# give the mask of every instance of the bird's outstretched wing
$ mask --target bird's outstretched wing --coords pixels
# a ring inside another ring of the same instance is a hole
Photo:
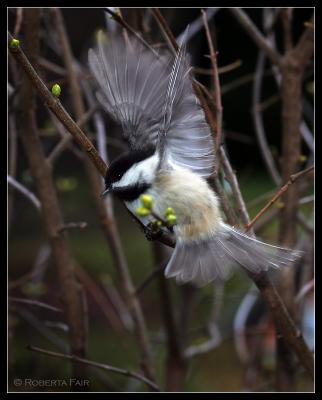
[[[122,127],[123,135],[132,149],[137,149],[150,143],[156,144],[161,143],[173,163],[188,168],[202,176],[207,177],[214,171],[214,154],[213,139],[202,109],[193,91],[189,63],[185,46],[181,46],[175,58],[168,53],[157,56],[134,38],[127,45],[121,36],[109,36],[99,33],[97,49],[89,51],[89,64],[91,72],[95,78],[99,87],[97,97],[104,108]]]

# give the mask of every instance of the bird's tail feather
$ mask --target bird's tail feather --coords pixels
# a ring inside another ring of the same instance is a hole
[[[178,240],[174,251],[165,271],[166,278],[175,277],[178,283],[185,283],[190,282],[197,286],[203,286],[212,281],[222,281],[227,280],[230,275],[233,266],[237,264],[243,267],[247,270],[253,273],[258,273],[273,268],[277,269],[291,265],[300,257],[301,252],[270,245],[254,239],[221,222],[219,229],[209,237],[198,241],[188,241]]]

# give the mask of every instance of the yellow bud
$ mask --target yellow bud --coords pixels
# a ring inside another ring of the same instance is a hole
[[[19,47],[20,43],[21,42],[17,39],[13,39],[11,40],[9,45],[11,49],[17,49]]]
[[[299,157],[299,161],[301,162],[305,162],[307,160],[307,156],[306,155],[302,155]]]
[[[168,207],[165,212],[166,217],[167,216],[171,215],[175,215],[174,212],[173,208],[169,207]]]
[[[155,220],[151,223],[153,223],[153,227],[158,229],[162,227],[162,222],[159,220]]]
[[[140,198],[142,205],[146,208],[150,210],[151,210],[153,203],[153,199],[150,195],[144,194],[145,195],[141,195]]]
[[[52,87],[51,91],[52,93],[55,97],[59,97],[61,93],[61,89],[60,85],[56,84],[55,83]]]
[[[166,220],[168,225],[171,226],[175,225],[177,222],[177,217],[175,215],[171,214],[169,214],[168,216],[167,214]]]
[[[144,207],[138,207],[136,210],[136,212],[137,216],[141,217],[145,217],[149,215],[151,211],[148,209]]]

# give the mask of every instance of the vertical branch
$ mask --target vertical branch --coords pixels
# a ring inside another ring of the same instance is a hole
[[[9,152],[9,166],[8,164],[9,175],[14,179],[16,175],[17,165],[17,138],[16,123],[16,119],[14,115],[10,113],[9,118],[9,139],[10,143]],[[8,188],[8,227],[10,227],[11,220],[14,201],[14,192],[12,188]]]
[[[236,175],[233,170],[230,163],[228,158],[223,148],[221,146],[220,151],[220,155],[222,160],[223,166],[224,172],[225,170],[225,175],[230,184],[233,194],[237,203],[239,214],[240,212],[241,219],[244,225],[248,225],[250,221],[249,215],[244,201],[242,195],[238,182]],[[252,237],[255,237],[254,233],[253,228],[249,228]]]
[[[282,155],[283,159],[282,168],[282,177],[284,181],[293,173],[296,173],[300,167],[301,143],[301,136],[300,127],[302,119],[302,86],[303,76],[307,62],[309,61],[310,55],[305,59],[302,54],[293,51],[291,39],[291,20],[288,16],[288,11],[285,11],[283,21],[285,44],[286,52],[284,56],[281,68],[282,122]],[[297,239],[297,218],[299,203],[299,192],[298,185],[294,183],[282,197],[284,206],[281,211],[280,228],[279,235],[282,245],[289,247],[295,246]],[[277,364],[278,370],[277,377],[277,386],[280,390],[289,391],[294,385],[294,362],[287,348],[284,340],[278,340],[277,345]],[[284,300],[294,319],[296,319],[296,313],[294,301],[295,291],[295,270],[291,269],[282,271],[283,277],[280,284]],[[309,48],[312,40],[309,35],[306,40]]]
[[[255,76],[253,86],[252,100],[253,116],[255,131],[263,158],[267,168],[272,178],[276,185],[279,185],[281,181],[280,175],[277,169],[273,158],[269,148],[265,133],[263,121],[260,108],[261,98],[261,90],[264,68],[266,56],[264,51],[260,50],[257,60],[256,67]]]
[[[84,160],[86,170],[94,197],[97,212],[101,221],[101,225],[110,247],[117,270],[120,275],[122,285],[135,325],[137,335],[142,353],[142,367],[147,377],[155,382],[155,375],[148,337],[146,326],[142,310],[139,302],[135,294],[135,290],[128,270],[127,263],[122,248],[116,224],[110,207],[106,207],[100,195],[102,190],[101,180],[94,167],[88,158]],[[71,84],[70,88],[74,111],[77,119],[80,119],[85,112],[85,107],[82,99],[79,82],[77,81],[77,77],[74,60],[67,35],[65,30],[64,23],[60,10],[55,9],[51,11],[56,20],[56,24],[62,46],[62,53],[67,72],[68,77]]]
[[[187,363],[184,357],[182,349],[182,344],[179,339],[178,328],[176,324],[174,313],[174,307],[171,296],[169,281],[167,281],[163,273],[159,273],[158,276],[159,283],[160,301],[161,311],[163,315],[164,324],[167,335],[167,358],[166,381],[166,391],[173,391],[177,392],[182,390],[187,370]],[[167,259],[166,248],[161,244],[157,242],[153,242],[153,248],[156,261],[155,265],[157,266],[161,263],[165,263]]]
[[[218,153],[221,142],[222,132],[222,115],[223,111],[221,99],[221,95],[219,77],[218,71],[217,58],[209,28],[206,14],[204,10],[201,10],[209,48],[212,66],[212,72],[214,83],[214,94],[216,110],[216,148]]]
[[[65,234],[59,232],[63,222],[50,168],[46,160],[38,133],[35,114],[35,99],[32,85],[27,76],[23,76],[23,81],[20,100],[21,116],[20,120],[23,144],[37,188],[42,206],[42,211],[47,234],[48,235],[63,295],[63,299],[66,309],[68,323],[69,327],[70,349],[70,353],[82,357],[85,355],[85,341],[84,322],[82,316],[82,310],[80,297],[77,288],[77,284],[74,274],[74,261],[70,252]],[[35,63],[37,61],[39,46],[40,9],[25,9],[26,31],[26,49]],[[73,374],[81,377],[84,373],[84,367],[80,368],[76,363],[73,363]]]

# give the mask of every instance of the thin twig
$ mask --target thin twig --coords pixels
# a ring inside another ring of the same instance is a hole
[[[138,299],[133,295],[134,291],[134,286],[129,272],[124,254],[122,250],[121,243],[112,212],[112,208],[110,203],[104,203],[100,197],[101,189],[101,182],[89,159],[85,160],[85,166],[94,196],[96,208],[99,216],[102,222],[102,227],[107,238],[113,254],[117,269],[121,277],[122,283],[126,296],[135,324],[135,328],[142,354],[142,366],[145,374],[150,380],[155,381],[155,374],[146,325],[143,313]],[[56,17],[57,24],[57,28],[62,46],[62,53],[69,80],[71,84],[70,88],[72,96],[73,106],[76,117],[80,119],[84,113],[85,108],[81,93],[80,87],[77,80],[76,67],[68,38],[66,32],[63,19],[60,10],[56,9],[52,11]],[[104,160],[104,156],[100,159]]]
[[[62,225],[60,229],[58,231],[59,233],[63,232],[67,230],[74,229],[83,229],[87,227],[88,226],[87,222],[83,222],[85,221],[81,222],[72,222]]]
[[[302,300],[303,296],[304,298],[311,290],[312,292],[314,291],[315,283],[315,279],[312,279],[302,287],[298,293],[295,298],[295,302],[298,303]]]
[[[313,378],[314,372],[314,364],[312,355],[305,344],[301,335],[296,328],[290,318],[284,305],[272,284],[265,274],[264,275],[258,276],[254,275],[250,276],[254,281],[262,293],[265,298],[270,310],[272,311],[276,322],[279,326],[280,330],[288,344],[297,355],[302,364],[303,364]],[[35,71],[30,73],[29,61],[26,67],[26,60],[20,54],[21,50],[18,52],[19,56],[15,57],[19,64],[23,67],[37,89],[43,91],[43,86],[42,88],[37,79],[35,81]],[[175,242],[172,235],[162,233],[158,239],[163,243],[168,245],[174,248]],[[47,94],[42,96],[46,102],[48,92]],[[52,102],[52,97],[49,92],[49,98]],[[96,166],[98,165],[96,164],[92,157],[92,160]],[[101,172],[104,177],[105,174],[105,170],[104,173]],[[15,53],[12,49],[11,52]],[[84,149],[86,151],[86,145]]]
[[[237,60],[235,61],[222,67],[218,67],[218,74],[220,75],[225,74],[234,70],[238,68],[242,65],[242,61],[241,60]],[[194,67],[193,70],[196,74],[212,75],[213,73],[212,69],[208,69],[196,67]]]
[[[217,58],[210,32],[209,28],[206,14],[204,10],[201,10],[202,15],[208,43],[208,48],[209,46],[212,67],[214,86],[214,94],[216,110],[216,149],[218,154],[221,143],[222,133],[222,116],[223,110],[221,100],[221,95],[219,77],[217,62]],[[216,168],[219,168],[218,164]]]
[[[37,88],[37,93],[43,100],[45,104],[56,116],[60,120],[76,141],[86,152],[102,176],[106,176],[107,167],[90,141],[89,141],[84,133],[66,111],[57,98],[53,96],[26,57],[20,46],[13,50],[9,45],[10,52],[28,76],[35,88]],[[9,32],[9,44],[13,38]]]
[[[84,332],[80,300],[73,269],[74,263],[65,235],[58,235],[58,229],[64,224],[55,188],[51,169],[46,161],[41,140],[38,133],[35,110],[36,100],[31,77],[36,78],[38,85],[44,90],[44,85],[20,48],[12,53],[20,65],[24,65],[26,73],[22,78],[23,82],[21,87],[20,100],[21,113],[20,118],[22,143],[30,166],[31,173],[35,181],[42,207],[42,214],[59,280],[66,312],[66,317],[69,328],[69,342],[72,353],[84,357]],[[25,26],[26,48],[35,63],[38,55],[39,45],[40,14],[41,9],[33,8],[26,8],[25,13],[26,22]],[[73,366],[73,375],[80,376],[86,371],[80,371],[78,367]]]
[[[124,327],[122,324],[118,310],[113,303],[110,297],[105,292],[97,282],[88,274],[84,268],[77,264],[75,270],[75,274],[89,294],[93,300],[99,307],[106,318],[112,329],[114,329],[117,334],[124,334]]]
[[[186,37],[186,42],[188,43],[192,38],[195,35],[202,29],[203,25],[203,20],[202,15],[197,18],[191,23],[189,25],[189,30]],[[213,8],[208,8],[205,13],[208,21],[211,20],[220,9],[221,8],[217,8],[211,7]],[[175,42],[180,43],[185,33],[185,31],[178,36],[177,37]]]
[[[230,8],[229,10],[243,27],[256,44],[265,51],[267,55],[271,60],[275,64],[280,65],[281,61],[279,53],[272,47],[267,39],[258,29],[252,21],[244,11],[240,8]]]
[[[145,287],[156,277],[165,270],[165,266],[163,264],[162,266],[158,266],[150,273],[144,279],[137,287],[135,291],[135,294],[138,295],[142,292]]]
[[[41,210],[41,203],[39,199],[28,189],[11,176],[7,176],[7,182],[13,187],[21,193],[34,205],[38,212],[39,211]]]
[[[53,122],[56,126],[58,130],[63,136],[62,138],[53,149],[47,158],[47,161],[53,164],[64,150],[71,142],[73,137],[65,132],[61,131],[65,130],[64,125],[61,124],[51,112],[50,114],[53,118]],[[92,116],[96,110],[97,108],[97,104],[96,104],[91,108],[87,111],[87,112],[83,114],[81,118],[76,121],[76,123],[80,128],[88,122],[88,121]]]
[[[158,8],[152,8],[151,11],[159,26],[161,31],[164,35],[165,38],[168,43],[171,50],[175,55],[179,48],[176,39],[173,34],[162,14]]]
[[[41,67],[49,71],[61,76],[66,76],[66,70],[60,66],[44,58],[40,57],[38,62]]]
[[[223,168],[225,172],[225,176],[230,184],[232,191],[237,203],[239,212],[243,223],[247,225],[250,220],[248,212],[240,190],[236,175],[233,170],[223,147],[221,145],[220,150],[220,156],[223,164]],[[251,235],[254,237],[254,231],[250,228]]]
[[[154,390],[159,392],[160,390],[158,386],[153,382],[145,377],[137,373],[127,370],[115,367],[109,365],[96,362],[80,357],[73,355],[65,354],[47,350],[31,345],[27,345],[26,348],[29,350],[43,354],[58,358],[66,359],[84,364],[93,367],[102,369],[106,371],[115,373],[132,378],[136,379],[144,383]]]
[[[314,166],[309,167],[309,168],[292,175],[290,177],[286,184],[282,186],[279,190],[267,204],[252,220],[252,221],[245,226],[245,232],[249,231],[260,217],[281,197],[296,180],[308,173],[314,170]]]
[[[253,119],[255,127],[255,131],[263,158],[267,168],[272,178],[276,185],[279,185],[281,181],[281,177],[277,169],[273,158],[267,141],[263,122],[260,108],[261,96],[261,89],[264,69],[265,63],[265,52],[261,50],[258,56],[254,80],[252,97],[253,109]]]
[[[47,309],[53,311],[61,313],[64,312],[59,308],[55,307],[40,301],[23,298],[13,297],[14,296],[9,296],[8,298],[9,302],[12,302],[25,304],[39,307]]]
[[[16,9],[16,18],[14,30],[14,36],[17,37],[19,35],[21,28],[23,20],[23,7],[20,7]]]
[[[132,34],[147,48],[151,51],[152,51],[154,55],[158,58],[159,58],[159,54],[139,35],[121,16],[109,8],[104,8],[104,11],[112,16],[116,22],[120,24],[122,26]]]

